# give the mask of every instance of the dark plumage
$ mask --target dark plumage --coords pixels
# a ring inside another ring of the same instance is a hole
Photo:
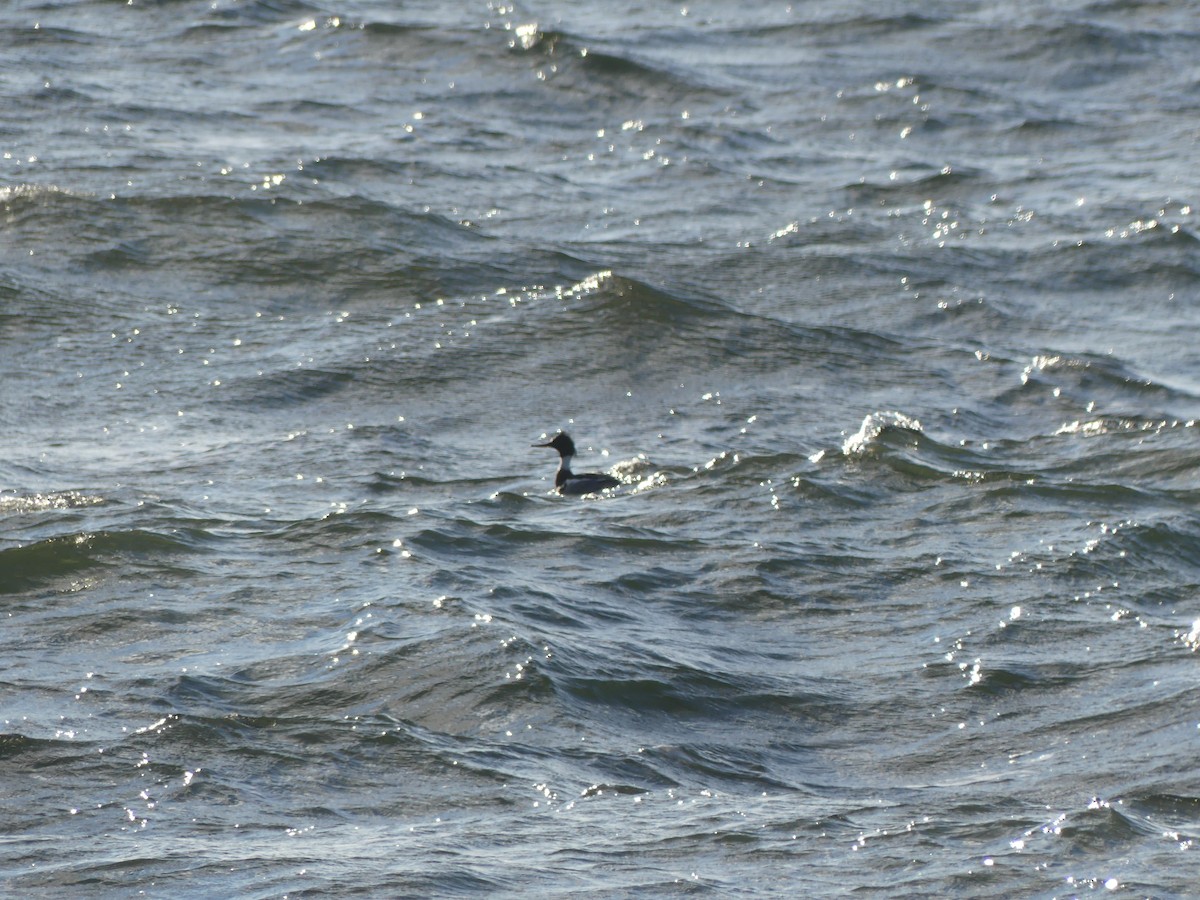
[[[596,473],[573,474],[570,468],[570,464],[575,454],[575,445],[570,436],[565,433],[560,433],[547,443],[531,445],[535,447],[549,447],[557,450],[560,455],[560,465],[555,480],[556,488],[561,495],[580,495],[593,493],[616,487],[621,483],[617,479],[606,474]]]

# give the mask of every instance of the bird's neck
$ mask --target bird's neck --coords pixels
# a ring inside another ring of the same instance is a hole
[[[569,454],[565,454],[561,456],[559,468],[556,477],[556,485],[560,486],[564,482],[572,476],[570,466],[573,456]]]

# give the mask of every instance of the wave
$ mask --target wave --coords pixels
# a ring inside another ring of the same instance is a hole
[[[289,24],[306,16],[321,15],[321,9],[303,0],[250,0],[230,7],[217,6],[205,9],[203,14],[216,23],[220,23],[226,26],[248,26],[256,29],[263,25],[285,22]]]
[[[1085,575],[1104,573],[1116,580],[1132,569],[1149,573],[1165,570],[1172,574],[1164,580],[1147,574],[1141,587],[1141,594],[1151,599],[1155,587],[1200,584],[1200,530],[1190,518],[1173,515],[1158,521],[1143,523],[1132,521],[1103,524],[1099,530],[1100,536],[1086,546],[1086,552],[1072,556],[1068,571],[1078,570]]]
[[[1087,90],[1141,71],[1160,57],[1164,43],[1175,39],[1171,32],[1125,27],[1115,27],[1097,22],[1052,20],[1035,24],[1019,23],[1007,30],[1003,55],[1012,62],[1027,66],[1039,66],[1047,73],[1048,83],[1060,90]]]
[[[923,432],[919,421],[902,413],[892,411],[873,413],[865,417],[858,431],[843,442],[842,451],[845,456],[862,457],[878,449],[881,443],[880,439],[888,431],[893,434],[906,432],[916,436]]]
[[[104,504],[106,500],[101,496],[72,490],[66,491],[34,494],[25,496],[0,494],[0,515],[9,514],[19,514],[49,510],[57,510],[83,508]]]
[[[181,535],[167,535],[145,530],[84,532],[47,538],[24,545],[0,550],[0,594],[17,594],[38,586],[70,578],[88,570],[120,568],[132,560],[144,558],[162,558],[193,552],[193,543]]]
[[[332,371],[316,367],[301,368],[293,367],[247,380],[236,380],[230,384],[234,397],[226,401],[237,406],[251,399],[256,409],[275,410],[306,404],[322,398],[333,396],[354,385],[356,375],[352,370]]]
[[[670,50],[642,48],[634,41],[618,41],[608,38],[576,35],[560,30],[542,28],[535,22],[517,23],[510,21],[505,26],[508,48],[516,59],[529,59],[540,68],[541,76],[556,91],[567,90],[588,95],[600,110],[625,110],[630,99],[636,99],[640,105],[668,105],[685,99],[692,104],[722,94],[724,86],[716,82],[715,70],[683,62],[688,58],[673,59]]]
[[[1101,302],[1111,302],[1116,290],[1122,288],[1153,294],[1160,291],[1165,295],[1174,294],[1186,286],[1200,284],[1200,265],[1197,261],[1197,239],[1191,229],[1177,223],[1164,225],[1138,220],[1132,228],[1126,221],[1117,226],[1095,221],[1090,233],[1071,245],[1050,250],[1040,249],[1029,254],[1024,264],[1034,266],[1043,273],[1042,287],[1048,290],[1094,294]]]

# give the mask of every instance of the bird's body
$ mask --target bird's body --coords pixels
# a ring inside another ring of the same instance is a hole
[[[610,475],[599,473],[584,473],[576,474],[571,471],[570,465],[575,453],[575,445],[570,436],[564,433],[559,433],[549,442],[542,444],[534,444],[535,447],[551,447],[560,453],[560,464],[555,480],[556,488],[561,495],[582,495],[594,493],[619,486],[620,482]]]

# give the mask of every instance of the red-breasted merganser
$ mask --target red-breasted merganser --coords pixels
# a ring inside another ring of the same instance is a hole
[[[575,454],[575,445],[570,436],[565,433],[559,433],[550,442],[531,445],[537,447],[551,447],[560,453],[560,465],[555,480],[556,488],[561,495],[585,495],[616,487],[620,484],[619,480],[607,474],[595,473],[574,474],[570,469],[570,464]]]

